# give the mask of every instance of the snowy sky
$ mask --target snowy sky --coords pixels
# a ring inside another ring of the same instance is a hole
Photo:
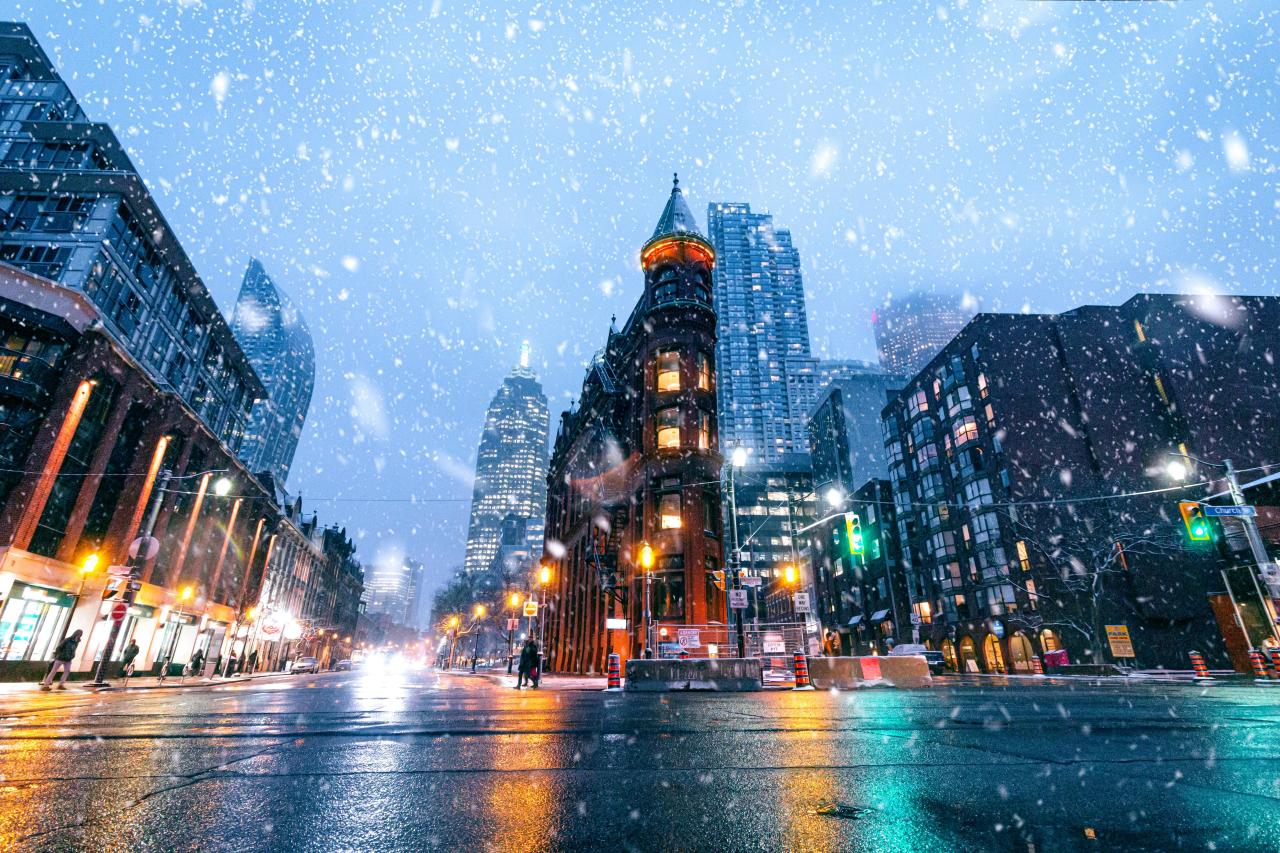
[[[747,201],[791,229],[802,258],[815,353],[835,357],[875,357],[869,313],[887,294],[923,287],[969,292],[988,309],[1057,311],[1090,301],[1114,303],[1143,288],[1276,293],[1279,5],[1269,2],[1094,3],[968,2],[535,4],[428,2],[114,2],[25,0],[0,4],[5,17],[28,22],[92,117],[113,124],[218,301],[229,312],[248,256],[256,255],[304,311],[317,342],[317,391],[289,484],[326,522],[347,522],[365,561],[417,556],[440,578],[461,562],[474,456],[486,405],[526,337],[555,413],[579,390],[585,361],[602,343],[611,312],[625,318],[642,286],[636,253],[662,210],[674,170],[703,223],[707,201]]]

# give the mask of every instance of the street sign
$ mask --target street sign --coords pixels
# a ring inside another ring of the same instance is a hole
[[[160,545],[159,540],[154,537],[139,537],[132,541],[127,552],[131,558],[137,559],[140,552],[144,554],[143,559],[148,560],[153,559],[158,553]]]
[[[1105,629],[1112,656],[1119,658],[1136,658],[1128,630],[1127,625],[1106,625]]]
[[[524,617],[533,617],[537,615],[538,611],[538,602],[531,600],[525,602],[523,610]]]
[[[1233,505],[1226,505],[1222,506],[1202,504],[1201,507],[1205,516],[1212,517],[1256,517],[1256,507],[1251,505],[1245,505],[1241,506]]]
[[[507,618],[507,625],[506,629],[510,632],[513,631],[518,630],[519,626],[519,618]]]
[[[742,586],[747,587],[757,587],[761,586],[763,578],[756,576],[746,576],[741,579]]]
[[[697,648],[701,646],[699,630],[690,628],[679,628],[677,631],[677,640],[682,647],[686,649],[690,649]]]
[[[107,568],[108,577],[128,577],[131,573],[131,568],[126,565],[112,565]]]
[[[806,614],[810,612],[810,606],[809,593],[805,592],[797,592],[793,594],[794,606],[794,612],[797,614]]]
[[[1269,596],[1275,599],[1280,599],[1280,564],[1273,562],[1269,562],[1261,565],[1260,570],[1261,577],[1264,584],[1267,587]]]
[[[606,619],[606,630],[626,630],[629,624],[627,619],[621,618],[610,617]]]
[[[125,580],[124,578],[114,578],[108,580],[102,594],[103,601],[113,599],[119,596],[122,590]]]
[[[730,589],[728,593],[730,608],[737,610],[745,610],[748,606],[748,592],[744,589]]]
[[[922,620],[920,614],[913,611],[910,616],[910,621],[913,626],[917,626],[921,624]]]
[[[120,601],[113,605],[111,612],[111,619],[118,622],[124,619],[128,612],[128,604],[122,601]]]
[[[859,663],[863,680],[868,681],[881,680],[882,674],[879,658],[874,656],[868,656],[859,658]]]

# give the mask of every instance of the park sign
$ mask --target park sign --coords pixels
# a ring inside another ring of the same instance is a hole
[[[1136,658],[1128,630],[1127,625],[1106,625],[1105,629],[1111,653],[1115,658]]]
[[[1225,505],[1221,506],[1202,504],[1201,507],[1206,517],[1256,517],[1256,507],[1251,505]]]

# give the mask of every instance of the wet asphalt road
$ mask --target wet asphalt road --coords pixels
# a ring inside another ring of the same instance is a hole
[[[608,694],[597,691],[516,691],[484,679],[417,671],[405,676],[366,673],[307,676],[177,691],[0,695],[0,849],[198,850],[951,850],[1168,849],[1280,850],[1280,694],[1248,686],[1203,688],[1163,684],[956,684],[929,690],[739,694]]]

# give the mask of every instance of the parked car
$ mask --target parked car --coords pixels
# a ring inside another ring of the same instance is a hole
[[[923,644],[901,644],[896,646],[889,652],[890,656],[918,655],[925,657],[930,673],[935,675],[945,673],[946,665],[942,651],[927,649]]]
[[[335,663],[332,668],[332,671],[338,672],[351,671],[357,666],[351,659],[344,659]]]
[[[294,661],[291,671],[293,673],[319,673],[319,663],[317,658],[313,657],[300,657]]]

